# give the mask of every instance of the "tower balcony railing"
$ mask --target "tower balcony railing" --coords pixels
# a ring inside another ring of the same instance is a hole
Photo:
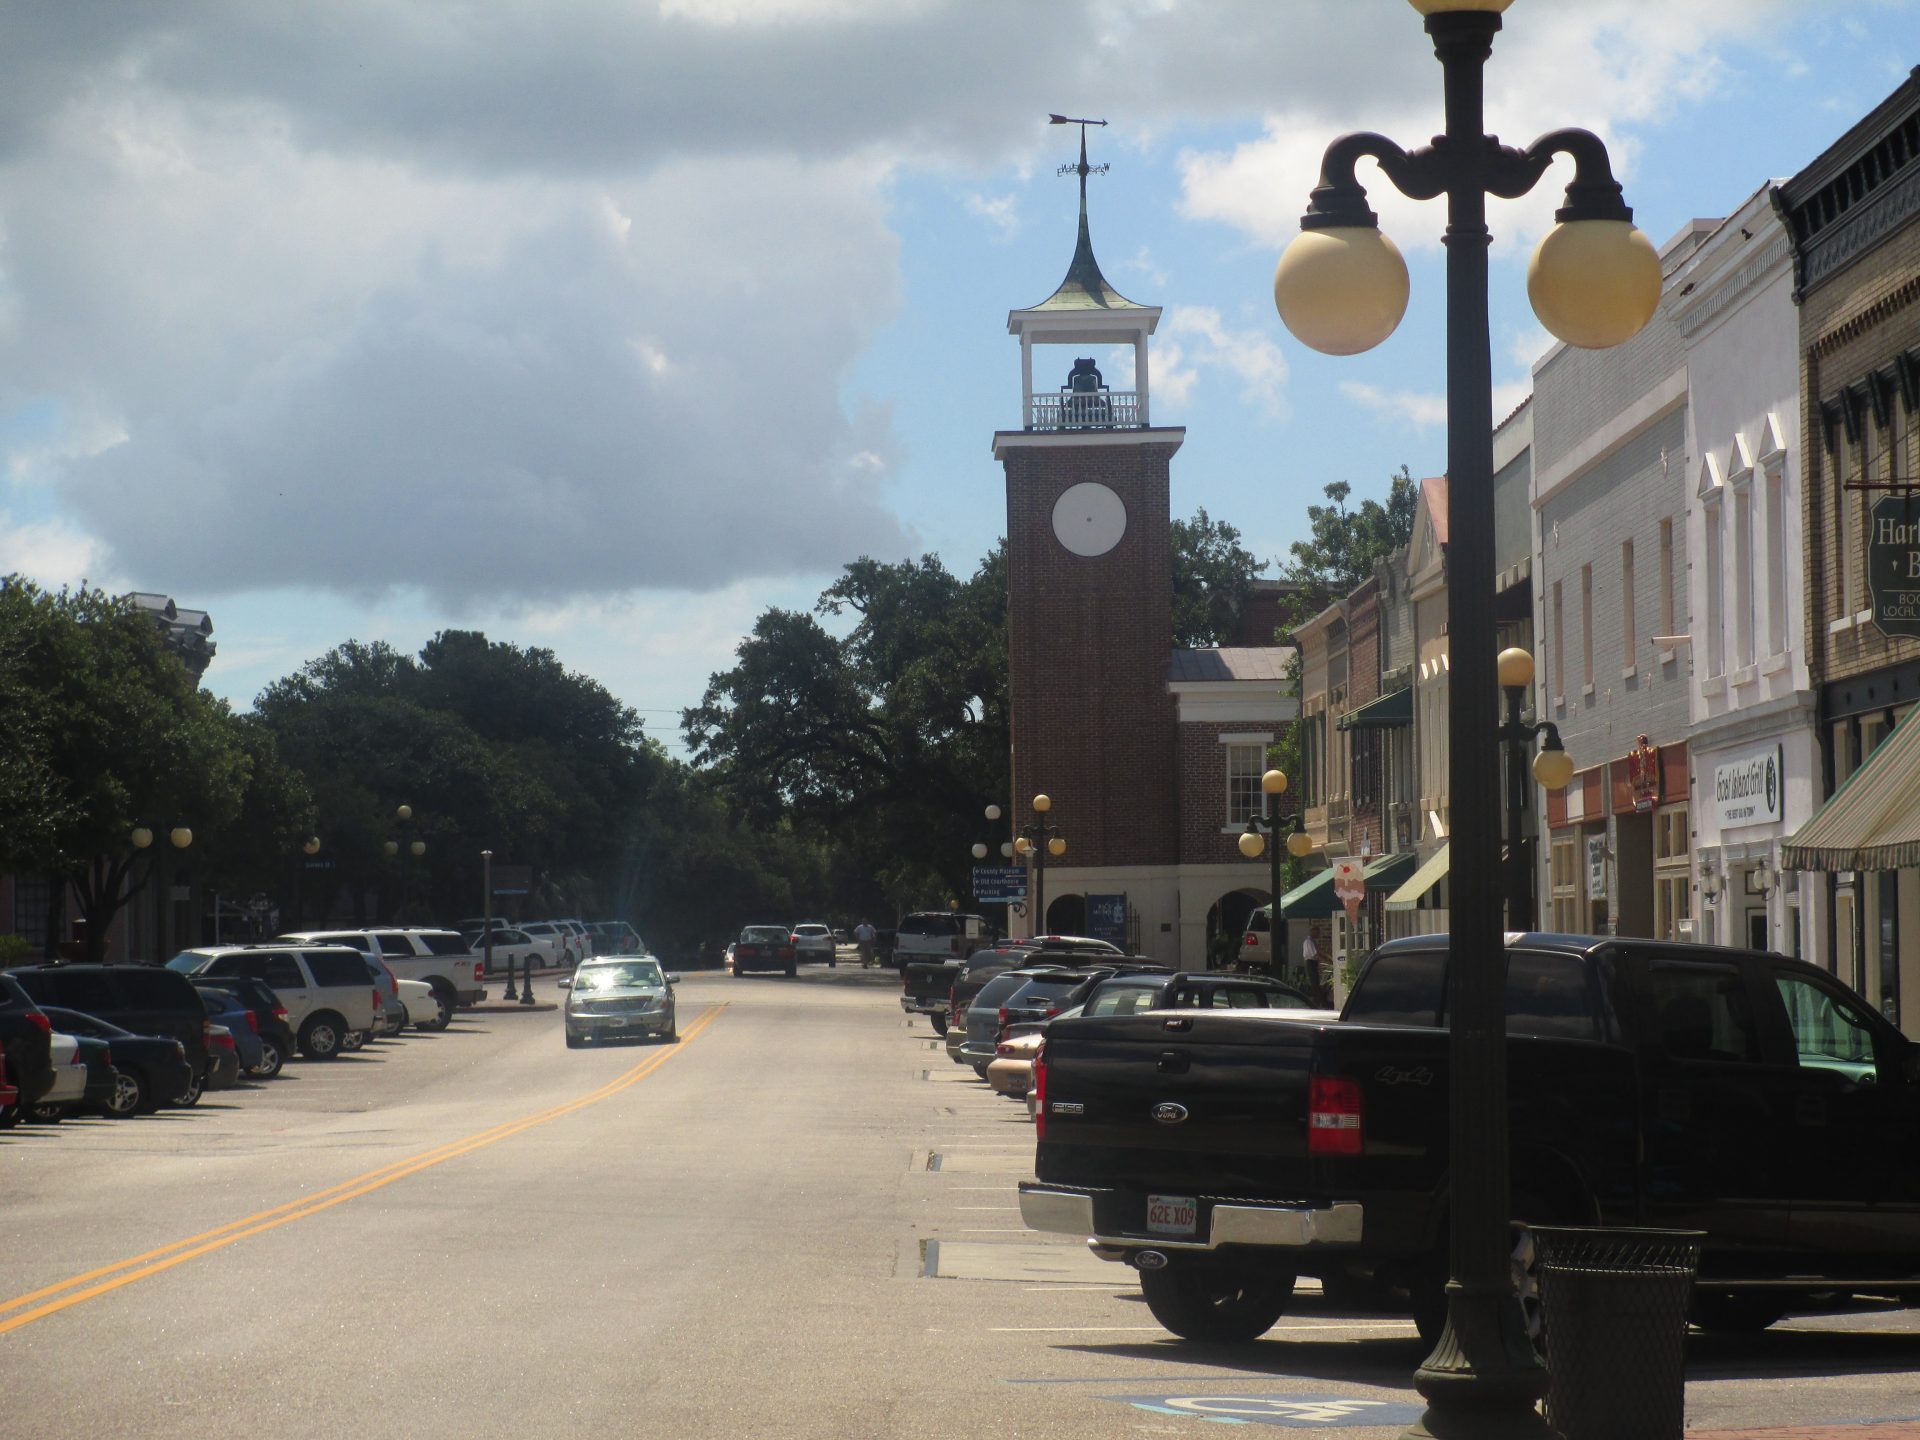
[[[1029,397],[1026,429],[1032,430],[1056,430],[1140,428],[1143,424],[1138,393],[1131,391],[1102,391],[1087,393],[1036,394]]]

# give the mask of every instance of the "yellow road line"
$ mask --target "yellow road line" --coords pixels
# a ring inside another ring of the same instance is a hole
[[[0,1322],[0,1335],[241,1240],[336,1206],[421,1171],[488,1146],[611,1097],[656,1071],[715,1021],[728,1005],[722,1001],[681,1032],[680,1044],[652,1056],[598,1089],[530,1116],[508,1122],[362,1174],[318,1192],[124,1260],[80,1274],[0,1304],[0,1315],[21,1311]]]

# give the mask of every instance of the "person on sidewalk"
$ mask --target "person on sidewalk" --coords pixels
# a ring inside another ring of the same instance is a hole
[[[876,963],[875,952],[876,929],[864,918],[856,927],[854,933],[862,968],[870,968]]]

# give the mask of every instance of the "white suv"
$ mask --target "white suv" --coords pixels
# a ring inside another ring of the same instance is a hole
[[[454,931],[413,928],[367,930],[327,930],[295,932],[276,937],[276,943],[343,944],[382,960],[397,978],[423,982],[432,987],[439,1013],[427,1028],[443,1031],[458,1006],[482,1001],[486,996],[481,962],[461,936]]]
[[[837,947],[830,927],[820,923],[808,922],[795,925],[791,933],[791,940],[798,959],[823,960],[830,968],[837,966]]]
[[[168,968],[189,975],[251,977],[267,984],[285,1007],[301,1053],[308,1059],[331,1060],[339,1054],[350,1032],[371,1032],[383,1003],[368,974],[365,954],[351,947],[326,944],[268,944],[257,946],[213,946],[184,950],[168,961]]]

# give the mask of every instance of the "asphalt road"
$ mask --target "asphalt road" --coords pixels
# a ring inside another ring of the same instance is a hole
[[[465,1015],[446,1035],[411,1037],[146,1120],[77,1122],[0,1134],[0,1435],[206,1436],[211,1435],[829,1437],[1097,1437],[1215,1433],[1204,1417],[1307,1426],[1333,1436],[1397,1436],[1417,1402],[1407,1379],[1423,1353],[1408,1326],[1392,1318],[1334,1313],[1308,1294],[1265,1341],[1219,1349],[1175,1343],[1151,1321],[1125,1271],[1021,1229],[1012,1188],[1032,1160],[1024,1108],[991,1095],[899,1012],[893,975],[840,968],[785,978],[689,974],[680,991],[681,1043],[565,1051],[555,1012]],[[1689,1424],[1702,1430],[1914,1416],[1915,1317],[1903,1312],[1795,1321],[1753,1341],[1696,1341],[1690,1353]]]

